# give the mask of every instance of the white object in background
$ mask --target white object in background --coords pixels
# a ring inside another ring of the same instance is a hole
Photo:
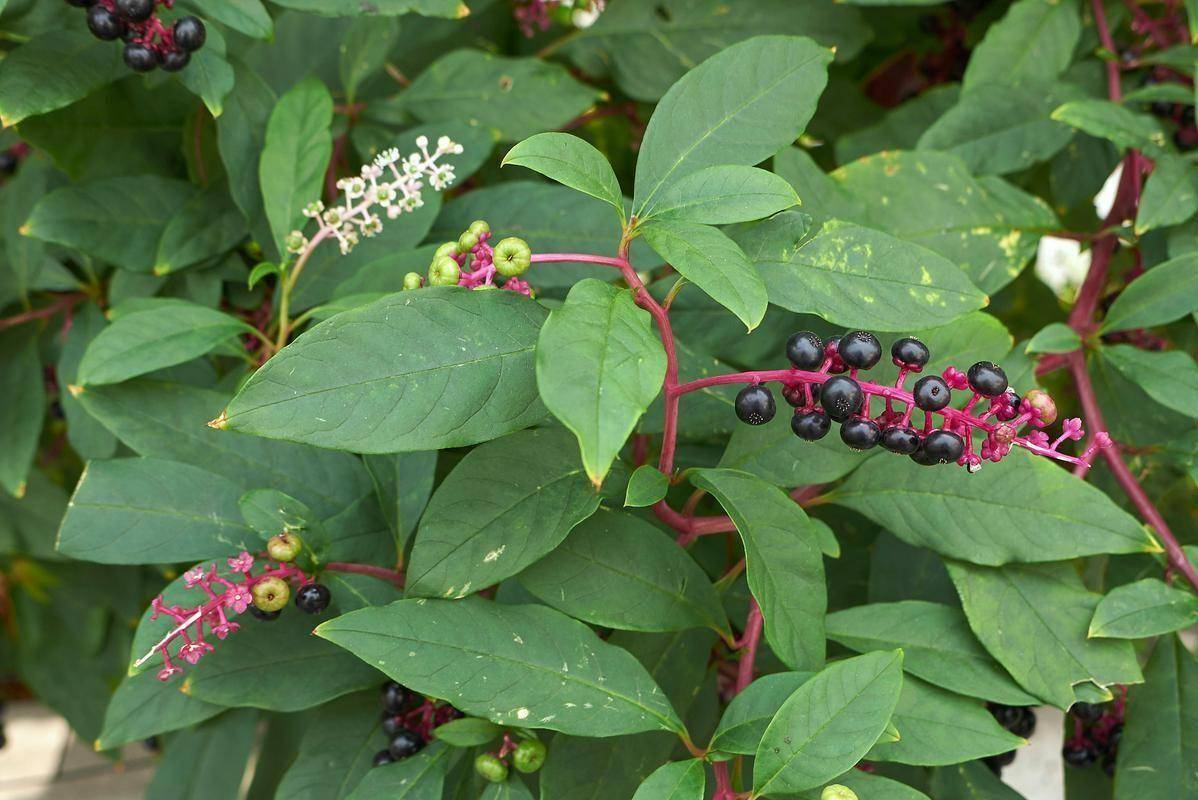
[[[1017,755],[1013,763],[1003,769],[1002,777],[1003,781],[1022,794],[1026,800],[1064,800],[1065,794],[1064,779],[1064,763],[1061,757],[1064,735],[1065,716],[1059,709],[1048,706],[1035,707],[1036,726],[1028,745],[1017,750]]]
[[[1093,203],[1097,216],[1101,219],[1105,219],[1112,209],[1117,192],[1123,169],[1122,160],[1112,173],[1107,178],[1099,192],[1094,196]]]
[[[1088,273],[1091,260],[1091,252],[1082,250],[1080,241],[1050,236],[1043,236],[1038,243],[1035,275],[1059,297],[1065,300],[1073,299]]]

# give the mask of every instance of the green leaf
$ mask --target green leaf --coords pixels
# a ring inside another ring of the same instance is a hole
[[[843,785],[851,789],[861,798],[868,798],[868,800],[931,800],[926,794],[900,782],[854,768],[835,778],[832,783]],[[815,789],[801,795],[803,800],[823,800]],[[950,797],[946,796],[937,800],[958,800],[957,796]],[[959,800],[982,800],[979,798],[963,798]]]
[[[333,115],[333,102],[329,91],[317,77],[308,77],[298,83],[279,99],[270,115],[258,167],[258,174],[265,211],[278,253],[284,252],[283,241],[290,232],[303,226],[302,209],[309,203],[320,199],[320,191],[332,148],[331,124]]]
[[[7,180],[0,204],[0,235],[4,239],[2,253],[8,262],[0,265],[0,284],[8,284],[11,274],[12,294],[8,295],[8,285],[0,285],[0,303],[6,304],[13,299],[18,299],[28,306],[30,290],[41,288],[58,288],[45,285],[49,276],[60,268],[56,260],[47,253],[46,243],[21,233],[21,227],[38,201],[51,189],[58,184],[56,172],[44,161],[31,159],[25,161],[18,173]],[[69,284],[60,288],[74,288],[75,279],[68,272]]]
[[[634,211],[638,217],[651,216],[665,189],[680,179],[703,168],[719,164],[755,165],[797,139],[810,119],[826,82],[827,66],[833,57],[830,51],[803,37],[761,36],[741,42],[711,56],[678,80],[662,98],[647,127],[637,161]]]
[[[384,516],[397,538],[401,551],[413,532],[432,492],[437,462],[437,451],[418,452],[381,455],[369,455],[364,458],[367,469],[372,477]]]
[[[62,522],[56,549],[63,554],[77,559],[115,564],[172,563],[222,557],[251,547],[258,538],[242,521],[237,505],[241,491],[225,478],[187,464],[152,458],[131,458],[89,462],[81,477]]]
[[[223,103],[223,113],[216,120],[217,144],[222,164],[229,179],[229,191],[234,201],[251,227],[257,240],[270,251],[273,247],[267,226],[259,179],[260,156],[265,144],[266,128],[272,110],[276,104],[276,95],[259,75],[239,61],[234,60],[235,86]],[[281,256],[283,252],[279,251],[270,255],[273,259]]]
[[[823,664],[825,650],[823,623],[826,606],[826,595],[822,557],[817,545],[817,534],[802,509],[782,491],[751,474],[727,469],[699,469],[690,473],[691,484],[710,492],[721,504],[736,526],[744,543],[748,584],[761,609],[764,621],[765,638],[776,655],[791,669],[815,669]]]
[[[436,742],[415,755],[392,764],[369,770],[350,796],[350,800],[441,800],[445,774],[451,757],[456,751],[444,744]]]
[[[910,600],[896,603],[874,603],[851,608],[828,615],[826,625],[828,638],[857,652],[902,649],[904,654],[904,671],[955,692],[1013,706],[1035,705],[1036,698],[1022,690],[987,652],[970,632],[965,616],[959,609],[938,603]]]
[[[1040,562],[1106,553],[1158,552],[1158,547],[1145,528],[1101,491],[1042,458],[1017,449],[1001,461],[984,466],[984,480],[977,480],[964,469],[928,469],[905,459],[869,458],[829,499],[860,512],[910,544],[929,548],[946,556],[994,566],[1012,562]]]
[[[924,766],[948,765],[1007,752],[1025,744],[1025,740],[1004,730],[983,705],[908,676],[904,678],[901,694],[891,720],[901,736],[897,741],[877,743],[869,752],[866,759]]]
[[[773,420],[761,426],[737,425],[719,462],[720,467],[748,472],[780,487],[788,487],[825,483],[844,477],[863,463],[862,454],[850,449],[837,437],[826,437],[815,442],[808,442],[798,439],[791,428],[789,414],[777,414]]]
[[[510,58],[471,49],[460,49],[446,54],[427,67],[400,96],[401,107],[419,119],[429,122],[448,119],[470,119],[491,130],[500,141],[519,141],[540,132],[559,128],[587,110],[601,95],[598,91],[576,80],[564,66],[532,57]]]
[[[1093,136],[1108,140],[1121,149],[1130,148],[1142,148],[1154,154],[1159,153],[1166,145],[1166,136],[1160,124],[1151,116],[1133,111],[1111,101],[1095,99],[1084,99],[1067,102],[1052,112],[1052,118]]]
[[[105,714],[102,732],[95,743],[96,751],[109,750],[153,736],[193,726],[223,711],[224,707],[198,700],[162,685],[152,670],[125,677],[110,699]]]
[[[737,694],[727,706],[711,738],[709,750],[717,756],[729,757],[733,754],[751,755],[756,752],[767,727],[783,703],[804,683],[815,675],[811,672],[781,672],[762,676],[756,679],[743,691]]]
[[[535,337],[546,314],[538,304],[515,292],[477,292],[455,287],[430,287],[420,291],[397,294],[336,316],[305,332],[257,371],[230,402],[220,426],[259,435],[360,452],[393,452],[467,446],[524,428],[545,414],[537,396],[533,373]]]
[[[847,164],[858,159],[885,150],[912,150],[916,148],[921,136],[938,120],[957,105],[961,94],[959,84],[947,83],[930,87],[916,96],[887,111],[879,121],[860,129],[841,135],[835,143],[836,163]]]
[[[273,22],[268,12],[259,0],[184,0],[183,5],[201,13],[231,28],[255,39],[269,39],[273,32]]]
[[[1173,635],[1160,638],[1146,668],[1144,685],[1132,688],[1128,699],[1125,729],[1119,748],[1116,769],[1118,776],[1115,786],[1115,800],[1131,800],[1135,798],[1183,798],[1198,795],[1198,776],[1187,766],[1196,763],[1198,743],[1190,733],[1198,723],[1198,664],[1183,644]]]
[[[258,722],[258,714],[250,710],[230,710],[217,718],[191,729],[185,730],[167,739],[163,756],[146,791],[146,800],[197,800],[210,796],[235,796],[239,790],[254,743]]]
[[[1087,639],[1086,632],[1100,597],[1087,591],[1073,567],[1067,563],[991,568],[950,561],[947,566],[974,634],[1025,690],[1064,710],[1075,701],[1073,684],[1089,680],[1103,688],[1117,683],[1136,683],[1143,680],[1130,642]],[[1034,649],[1037,658],[1029,660],[1026,655]]]
[[[226,58],[224,42],[218,31],[209,30],[205,46],[199,51],[191,54],[187,67],[179,73],[180,82],[203,101],[206,107],[213,117],[220,117],[223,113],[223,102],[235,86],[235,74],[234,69]]]
[[[456,747],[469,747],[485,745],[501,737],[506,729],[487,720],[473,717],[467,717],[453,720],[435,728],[434,734],[435,738]]]
[[[767,728],[756,753],[753,778],[753,794],[798,792],[825,783],[855,764],[872,747],[884,730],[898,701],[903,681],[901,669],[902,652],[895,651],[858,656],[828,666],[798,688],[783,704]]]
[[[362,16],[353,20],[340,48],[340,71],[341,83],[350,104],[355,101],[358,89],[367,78],[382,69],[399,33],[399,21],[392,18],[378,19]]]
[[[757,260],[758,269],[768,290],[770,302],[799,313],[814,313],[837,325],[852,327],[863,326],[878,330],[908,331],[914,318],[927,325],[944,324],[987,304],[988,300],[953,263],[933,251],[878,231],[847,223],[829,222],[811,239],[794,249],[768,248],[763,258]],[[751,243],[755,234],[751,231],[746,237]],[[768,229],[755,235],[769,235]]]
[[[578,619],[603,627],[654,632],[708,626],[727,638],[732,636],[719,596],[701,567],[666,535],[651,524],[624,513],[602,510],[579,525],[554,551],[522,572],[519,578],[521,585],[543,602]]]
[[[535,135],[517,144],[504,156],[501,165],[513,164],[532,170],[573,189],[608,203],[614,208],[622,225],[625,217],[623,194],[616,176],[606,157],[589,142],[567,133],[548,132]]]
[[[1024,800],[1023,796],[1006,784],[987,766],[980,762],[974,761],[962,764],[937,768],[932,774],[931,788],[936,798],[946,800]]]
[[[1127,379],[1141,388],[1154,400],[1162,405],[1191,417],[1198,417],[1198,365],[1188,353],[1176,350],[1160,352],[1144,350],[1129,344],[1102,347],[1101,357]]]
[[[510,777],[502,783],[488,785],[481,796],[480,800],[534,800],[534,796],[518,777]]]
[[[8,128],[27,118],[67,106],[126,73],[126,69],[121,62],[120,49],[97,40],[87,32],[51,29],[12,51],[4,60],[0,73],[0,126]]]
[[[364,9],[360,0],[277,0],[276,5],[329,17],[372,15],[396,16],[410,12],[425,16],[442,17],[453,19],[466,16],[470,10],[462,0],[374,0]]]
[[[669,478],[651,465],[645,464],[637,468],[632,474],[629,480],[624,503],[624,507],[645,507],[653,505],[664,498],[669,488]]]
[[[298,752],[279,785],[275,795],[293,800],[346,800],[364,776],[370,772],[375,754],[389,743],[379,727],[378,695],[376,691],[351,694],[334,701],[318,709],[305,729]]]
[[[407,571],[408,596],[460,598],[484,589],[518,573],[556,548],[573,528],[596,511],[601,500],[581,469],[572,435],[561,428],[549,428],[519,432],[485,444],[469,452],[439,486],[429,502],[416,535]]]
[[[499,724],[541,728],[591,736],[610,736],[652,730],[683,731],[680,719],[651,677],[627,652],[602,641],[583,624],[542,606],[497,605],[476,599],[451,601],[404,600],[381,608],[364,609],[326,622],[317,629],[318,635],[343,647],[413,690],[446,699],[465,713],[486,717]]]
[[[669,220],[655,220],[643,228],[642,232],[649,245],[682,275],[738,317],[751,332],[763,319],[767,305],[766,289],[753,264],[737,244],[719,229],[705,225]]]
[[[666,370],[666,356],[660,341],[652,328],[649,313],[637,307],[631,293],[591,278],[576,284],[561,307],[552,312],[541,331],[537,344],[536,365],[537,386],[545,406],[577,436],[586,472],[595,486],[599,486],[640,417],[660,391]]]
[[[1183,223],[1198,213],[1198,171],[1190,160],[1182,157],[1163,155],[1156,159],[1155,167],[1145,183],[1135,221],[1135,232],[1140,235],[1150,230]]]
[[[149,175],[110,178],[67,186],[48,194],[39,201],[21,230],[24,235],[70,247],[129,270],[148,272],[153,269],[164,232],[174,216],[184,208],[195,192],[192,186],[182,181]]]
[[[764,218],[799,204],[799,197],[787,181],[773,173],[753,167],[736,165],[716,165],[688,174],[664,190],[650,215],[640,220],[661,219],[715,225],[743,222]]]
[[[45,411],[45,394],[36,331],[29,325],[0,333],[0,386],[4,387],[5,398],[0,407],[0,488],[19,498],[25,493],[26,482],[37,448]]]
[[[1198,598],[1190,593],[1173,587],[1156,578],[1147,578],[1115,588],[1102,598],[1090,623],[1088,635],[1092,637],[1137,639],[1169,633],[1189,627],[1198,621]]]
[[[1057,322],[1050,324],[1039,330],[1025,346],[1025,353],[1067,353],[1082,347],[1081,338],[1074,330],[1064,323]]]
[[[971,55],[964,74],[963,87],[966,93],[985,83],[1000,83],[1019,85],[1056,79],[1070,65],[1082,31],[1081,20],[1076,3],[1057,0],[1017,0],[1001,20],[993,24]]]
[[[157,275],[173,272],[225,253],[236,245],[248,233],[245,220],[229,196],[228,187],[221,182],[195,195],[166,223],[159,241],[153,271]]]
[[[1174,321],[1198,309],[1198,252],[1174,258],[1153,267],[1135,279],[1118,295],[1108,311],[1101,329],[1103,333],[1160,325]]]
[[[80,400],[81,391],[77,383],[78,365],[88,345],[107,324],[102,313],[97,305],[89,303],[75,310],[70,328],[65,337],[56,370],[56,377],[59,388],[58,398],[67,421],[67,437],[73,449],[85,460],[109,458],[115,454],[117,443],[116,438]]]
[[[83,386],[117,383],[148,372],[186,362],[203,355],[247,330],[248,326],[241,320],[210,308],[186,301],[165,299],[140,304],[128,312],[114,314],[112,323],[99,333],[86,350],[79,367],[78,380]]]
[[[317,517],[306,505],[284,493],[273,489],[258,489],[246,493],[239,499],[239,508],[245,523],[259,534],[263,544],[276,534],[287,532],[300,540],[301,550],[295,562],[306,572],[316,572],[326,560],[331,542],[329,535]]]
[[[691,759],[686,761],[671,762],[661,766],[640,784],[632,800],[701,800],[705,796],[706,784],[706,773],[704,761],[700,759]]]

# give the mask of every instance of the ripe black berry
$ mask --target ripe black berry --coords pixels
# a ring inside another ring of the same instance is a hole
[[[0,152],[0,173],[7,175],[11,175],[15,173],[19,160],[16,155],[9,151]]]
[[[971,366],[967,374],[969,385],[976,393],[989,397],[996,397],[1004,393],[1008,387],[1008,379],[1002,368],[992,362],[980,361]]]
[[[841,440],[851,448],[857,450],[866,450],[875,447],[881,439],[881,429],[874,421],[863,417],[853,417],[843,422],[840,429]]]
[[[403,717],[399,715],[384,711],[381,720],[381,727],[384,734],[391,738],[397,735],[406,728]]]
[[[770,421],[774,417],[776,410],[776,405],[771,392],[762,385],[752,385],[746,387],[739,392],[735,401],[735,410],[738,417],[741,421],[751,425],[760,425]]]
[[[916,406],[925,411],[938,411],[948,406],[951,400],[951,391],[943,379],[937,376],[931,375],[919,379],[915,384],[913,390],[913,395]]]
[[[984,763],[996,774],[1000,774],[1003,767],[1010,765],[1015,759],[1016,755],[1016,751],[1012,750],[1007,752],[987,757],[983,759]]]
[[[1022,711],[1021,707],[994,703],[989,705],[989,711],[995,719],[997,723],[1005,729],[1008,729],[1013,725],[1022,717]]]
[[[1087,724],[1096,722],[1104,715],[1105,711],[1104,707],[1100,704],[1095,704],[1079,702],[1070,707],[1069,713],[1077,719]]]
[[[887,428],[882,432],[881,443],[886,450],[901,455],[911,455],[920,449],[921,440],[917,432],[913,428],[894,425]]]
[[[1023,707],[1019,709],[1021,713],[1017,719],[1011,724],[1005,727],[1013,734],[1026,738],[1030,736],[1034,731],[1036,724],[1036,718],[1034,710],[1029,707]]]
[[[130,42],[125,45],[123,56],[127,66],[136,72],[144,73],[153,70],[158,64],[158,57],[154,50],[140,43]]]
[[[958,434],[944,430],[934,430],[928,434],[923,443],[923,450],[927,457],[935,463],[952,463],[957,461],[962,455],[964,451],[964,441]]]
[[[420,751],[425,745],[424,739],[409,730],[403,730],[392,739],[388,749],[392,757],[396,760],[404,759]]]
[[[318,614],[324,611],[329,604],[331,597],[329,589],[323,585],[316,583],[310,583],[299,588],[296,593],[295,602],[297,607],[309,614]]]
[[[786,355],[795,368],[805,370],[813,370],[818,368],[824,360],[824,343],[815,333],[808,331],[800,331],[790,336],[786,345]]]
[[[1072,766],[1081,767],[1085,767],[1093,763],[1096,759],[1097,755],[1093,748],[1088,744],[1082,743],[1069,743],[1063,749],[1062,754],[1064,761]]]
[[[808,411],[796,413],[792,418],[791,425],[793,433],[800,438],[809,441],[816,441],[826,436],[830,429],[831,421],[828,414],[823,409],[814,409]]]
[[[783,397],[790,406],[798,408],[807,405],[807,398],[805,388],[805,384],[801,383],[793,386],[784,386],[782,390]],[[819,403],[821,384],[817,383],[811,383],[810,386],[812,403]]]
[[[395,681],[388,681],[380,688],[380,704],[384,710],[393,714],[400,714],[407,709],[412,698],[411,692],[405,687]]]
[[[170,50],[165,53],[160,55],[160,63],[164,71],[171,72],[176,72],[181,70],[186,67],[190,59],[190,53],[180,50]]]
[[[90,7],[87,14],[87,24],[90,30],[95,37],[102,40],[114,40],[119,38],[126,32],[126,25],[121,19],[102,5],[97,4]]]
[[[281,610],[265,611],[261,609],[255,604],[251,603],[249,609],[251,615],[260,620],[267,621],[271,621],[276,619],[281,615]]]
[[[372,766],[379,767],[394,762],[395,760],[391,755],[388,749],[383,749],[376,753],[372,761]]]
[[[912,337],[905,337],[897,340],[892,344],[891,353],[893,362],[896,366],[905,367],[910,370],[919,371],[927,364],[930,358],[930,351],[924,343]]]
[[[851,368],[860,369],[870,369],[881,359],[881,345],[874,334],[864,331],[855,331],[844,335],[838,345],[838,352],[843,362]]]
[[[200,49],[206,41],[206,29],[202,21],[193,16],[185,16],[176,21],[173,27],[174,39],[176,45],[186,51],[195,51]]]
[[[839,422],[846,420],[851,416],[860,412],[864,404],[864,394],[857,382],[851,378],[843,376],[835,376],[826,381],[821,391],[821,403],[830,418]]]
[[[150,17],[154,9],[154,0],[115,0],[115,9],[118,14],[127,21],[136,23],[144,21]]]
[[[77,7],[88,7],[94,4],[96,0],[67,0],[67,4]]]

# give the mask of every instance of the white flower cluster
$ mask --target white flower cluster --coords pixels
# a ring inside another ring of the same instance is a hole
[[[337,239],[342,254],[349,253],[362,237],[372,237],[382,230],[381,212],[390,220],[407,211],[415,210],[423,205],[422,192],[426,182],[433,190],[440,191],[451,185],[455,177],[453,165],[437,162],[442,156],[463,153],[463,147],[446,136],[438,138],[436,149],[430,153],[428,137],[420,136],[416,138],[417,151],[402,159],[397,148],[391,148],[379,154],[373,162],[362,167],[360,175],[339,180],[337,186],[343,194],[342,202],[328,209],[319,201],[311,202],[303,211],[305,216],[318,222],[319,229],[310,241],[299,229],[287,237],[286,245],[289,252],[300,254],[314,243],[331,236]]]

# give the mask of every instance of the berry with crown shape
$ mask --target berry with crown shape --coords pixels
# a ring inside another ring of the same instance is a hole
[[[476,757],[474,765],[477,773],[489,782],[500,783],[507,779],[509,771],[507,764],[494,754],[488,753],[482,753]]]
[[[735,401],[735,411],[737,416],[741,421],[751,425],[759,425],[767,423],[775,416],[776,406],[772,393],[765,387],[760,385],[750,385],[741,390],[737,395]]]
[[[547,747],[537,739],[524,739],[512,753],[512,766],[521,773],[533,773],[539,770],[546,760],[547,754]]]
[[[912,394],[916,406],[922,410],[932,412],[941,410],[948,406],[951,400],[951,391],[948,385],[941,377],[930,375],[921,378],[915,383]]]
[[[428,272],[429,284],[433,286],[453,286],[458,284],[461,273],[460,265],[452,258],[447,256],[441,256],[433,260]]]
[[[530,247],[526,241],[517,237],[507,237],[498,242],[494,247],[492,257],[497,272],[504,277],[511,278],[522,274],[530,267],[532,253]]]
[[[302,548],[302,544],[298,537],[288,532],[282,532],[270,538],[267,543],[267,553],[273,559],[281,563],[292,562],[298,555]]]
[[[818,369],[824,360],[824,344],[820,337],[810,331],[799,331],[789,337],[786,344],[786,355],[791,364],[797,369],[810,371]]]
[[[273,576],[260,579],[254,583],[250,590],[253,597],[253,605],[264,612],[278,612],[285,608],[290,597],[290,588],[285,580]]]
[[[895,341],[891,347],[892,362],[897,366],[904,367],[910,371],[919,372],[928,362],[930,358],[930,351],[924,343],[913,337],[904,337]]]
[[[844,376],[835,376],[826,380],[821,390],[820,402],[831,419],[836,421],[841,422],[856,414],[860,413],[864,405],[864,393],[858,383],[851,378]]]
[[[842,336],[838,344],[838,353],[844,364],[853,369],[868,370],[878,363],[881,357],[882,349],[879,341],[875,335],[866,331],[853,331]]]
[[[997,397],[1005,393],[1008,387],[1008,380],[1004,371],[997,364],[987,361],[979,361],[970,367],[967,374],[967,379],[970,387],[974,392],[987,397]]]

